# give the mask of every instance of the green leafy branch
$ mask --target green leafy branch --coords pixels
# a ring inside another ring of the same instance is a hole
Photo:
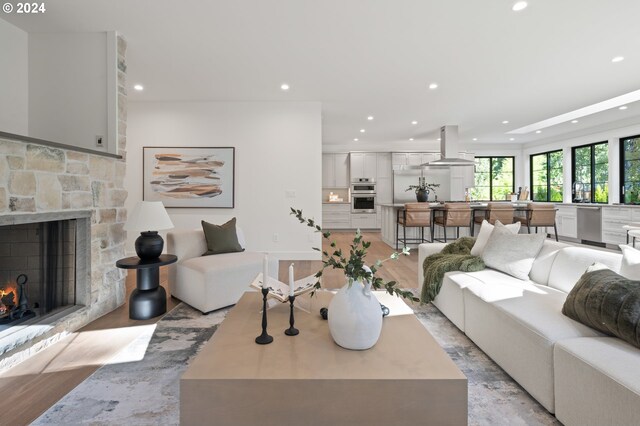
[[[321,288],[320,278],[327,267],[334,269],[342,269],[351,286],[354,281],[371,282],[372,287],[376,289],[383,289],[390,294],[398,296],[416,302],[420,300],[409,291],[399,288],[396,281],[386,281],[375,275],[387,260],[396,260],[402,255],[409,255],[410,248],[406,247],[400,252],[393,252],[389,258],[377,261],[366,269],[365,258],[371,243],[363,240],[362,234],[358,228],[349,249],[348,259],[342,249],[337,247],[336,242],[330,239],[331,235],[329,231],[324,230],[311,219],[304,218],[302,210],[291,209],[290,214],[294,215],[300,222],[320,233],[329,242],[330,250],[324,250],[314,247],[313,249],[322,253],[323,268],[314,275],[318,279],[314,286],[316,290]]]

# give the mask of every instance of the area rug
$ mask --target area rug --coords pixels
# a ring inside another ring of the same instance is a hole
[[[126,348],[108,364],[99,369],[36,420],[33,425],[179,425],[179,378],[202,347],[210,338],[224,318],[228,310],[223,310],[205,315],[182,303],[161,320],[158,324]],[[467,377],[469,389],[469,425],[555,425],[560,423],[552,416],[490,359],[432,305],[425,305],[416,309],[416,315]]]

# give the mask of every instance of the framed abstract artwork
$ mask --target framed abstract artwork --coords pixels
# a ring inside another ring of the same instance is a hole
[[[234,208],[234,183],[235,149],[231,147],[143,147],[143,200],[150,201],[162,201],[165,207],[212,208]]]

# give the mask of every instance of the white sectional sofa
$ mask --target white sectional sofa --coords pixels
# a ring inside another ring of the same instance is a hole
[[[566,425],[640,425],[640,349],[614,337],[609,337],[563,315],[561,311],[567,295],[579,278],[591,264],[599,261],[618,273],[623,255],[582,247],[575,247],[547,239],[533,266],[527,282],[491,269],[471,273],[451,272],[445,275],[440,293],[433,302],[436,307],[547,409]],[[427,256],[441,251],[445,244],[435,243],[419,245],[419,267],[418,288],[422,289],[423,279],[422,265]]]
[[[262,272],[264,253],[247,251],[203,256],[201,255],[208,250],[203,230],[175,230],[167,233],[167,253],[175,254],[178,258],[177,263],[169,267],[169,285],[171,295],[204,313],[235,304],[245,291],[249,291],[249,286],[258,273]],[[269,276],[278,277],[278,260],[270,256],[269,265]],[[236,231],[240,245],[245,249],[245,240],[242,231],[238,226]]]

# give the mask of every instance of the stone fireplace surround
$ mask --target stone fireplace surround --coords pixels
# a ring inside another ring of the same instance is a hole
[[[84,250],[78,247],[77,279],[84,274],[85,284],[76,289],[76,306],[65,310],[64,315],[48,317],[49,324],[38,324],[30,330],[0,337],[0,373],[123,304],[125,297],[125,272],[115,267],[115,261],[125,255],[126,232],[123,228],[127,215],[124,205],[127,195],[124,187],[126,147],[127,101],[126,78],[126,40],[117,35],[117,56],[113,65],[117,68],[117,103],[117,120],[110,129],[117,134],[117,155],[101,152],[0,132],[0,224],[10,224],[19,221],[67,219],[75,216],[80,233],[85,235]]]

